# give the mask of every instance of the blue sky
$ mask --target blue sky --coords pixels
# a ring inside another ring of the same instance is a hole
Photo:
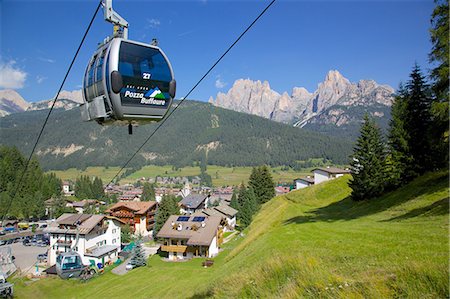
[[[428,33],[430,16],[434,6],[433,1],[294,1],[278,0],[197,89],[191,94],[190,98],[205,101],[219,91],[226,92],[238,78],[267,80],[276,92],[291,92],[293,87],[306,87],[311,93],[325,77],[328,70],[337,69],[352,82],[369,78],[396,88],[400,81],[406,81],[415,61],[425,69],[429,69],[428,56],[431,46]],[[54,96],[98,2],[89,0],[79,1],[48,1],[2,0],[0,4],[1,22],[0,88],[14,88],[28,101],[44,100]],[[270,1],[225,1],[203,0],[194,1],[146,0],[136,1],[113,0],[114,7],[130,24],[129,39],[148,42],[155,36],[171,61],[177,81],[177,98],[184,96],[211,65]],[[112,25],[103,20],[103,12],[100,10],[64,88],[69,90],[79,89],[86,64],[101,40],[112,32]]]

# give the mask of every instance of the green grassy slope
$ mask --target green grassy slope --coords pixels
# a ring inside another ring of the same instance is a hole
[[[343,178],[278,197],[265,204],[244,236],[226,244],[225,250],[215,259],[215,265],[207,269],[200,267],[201,259],[183,263],[168,263],[161,261],[159,257],[151,257],[148,267],[134,270],[124,276],[117,276],[109,273],[85,283],[48,279],[35,282],[16,280],[16,293],[18,298],[84,298],[94,296],[98,298],[199,298],[208,297],[231,298],[235,297],[256,298],[291,298],[300,297],[323,298],[389,298],[393,297],[426,298],[447,298],[449,288],[448,253],[448,172],[427,174],[401,189],[371,201],[356,203],[349,201],[348,177]]]
[[[149,165],[143,167],[139,170],[120,180],[120,184],[129,183],[134,183],[138,179],[143,177],[147,178],[159,176],[164,177],[197,176],[201,173],[200,167],[184,167],[174,170],[172,166],[168,165],[164,166]],[[207,173],[211,175],[213,186],[240,185],[242,182],[247,183],[253,167],[228,167],[212,165],[207,165]],[[119,167],[89,167],[84,171],[73,168],[62,170],[49,171],[56,174],[57,177],[63,180],[70,180],[74,181],[82,175],[95,176],[101,177],[104,183],[108,182],[118,173]],[[311,174],[312,167],[299,172],[291,169],[283,171],[282,167],[270,167],[271,174],[275,182],[282,182],[292,184],[294,179]]]

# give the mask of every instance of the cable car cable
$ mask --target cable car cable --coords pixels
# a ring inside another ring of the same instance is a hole
[[[77,57],[81,48],[97,14],[99,10],[102,5],[102,1],[99,1],[99,3],[84,34],[82,39],[74,56],[66,73],[48,113],[40,131],[30,154],[25,165],[25,167],[16,186],[9,202],[6,210],[2,217],[2,223],[8,213],[14,199],[21,186],[24,176],[27,171],[33,155],[36,149],[38,143],[42,135],[51,114],[58,99],[58,97],[63,87],[68,76]]]
[[[209,74],[217,65],[228,53],[241,39],[251,28],[264,14],[274,3],[277,0],[272,0],[265,8],[253,21],[228,48],[216,61],[209,69],[180,101],[177,106],[172,109],[172,110],[168,112],[167,116],[160,122],[156,128],[138,149],[134,153],[120,169],[107,185],[111,184],[127,166],[131,161],[155,134],[161,127],[171,116],[184,101],[198,86]]]

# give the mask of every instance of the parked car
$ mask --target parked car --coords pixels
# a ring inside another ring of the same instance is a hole
[[[23,245],[26,246],[30,246],[30,240],[28,239],[24,239],[22,242]]]
[[[48,254],[46,253],[41,253],[43,254],[38,254],[37,259],[39,262],[45,262],[47,260],[48,256]]]
[[[4,240],[0,240],[0,246],[7,244],[8,243]]]

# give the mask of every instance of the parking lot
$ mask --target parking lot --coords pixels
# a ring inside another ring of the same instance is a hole
[[[30,272],[34,272],[35,268],[34,267],[36,263],[38,254],[47,253],[48,247],[29,246],[25,246],[20,242],[17,243],[15,243],[8,245],[2,245],[5,246],[10,246],[12,250],[12,255],[15,256],[15,264],[23,273]]]

